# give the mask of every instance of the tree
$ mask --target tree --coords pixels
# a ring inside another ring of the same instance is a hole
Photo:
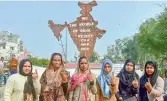
[[[106,53],[105,58],[107,58],[111,60],[116,63],[120,62],[117,60],[121,60],[124,61],[128,58],[132,58],[136,63],[142,65],[139,67],[144,67],[145,62],[148,60],[154,60],[158,62],[161,67],[162,56],[165,57],[167,57],[167,39],[166,41],[167,35],[167,8],[165,8],[163,12],[156,18],[150,18],[148,19],[140,25],[139,30],[139,32],[135,34],[132,38],[127,37],[122,39],[118,39],[116,40],[114,45],[112,45],[108,46],[107,51],[107,55]]]
[[[140,25],[139,29],[139,33],[136,34],[136,39],[139,46],[139,49],[143,54],[138,57],[145,57],[144,60],[156,60],[159,64],[160,67],[161,65],[161,63],[162,57],[166,57],[167,55],[167,39],[166,41],[167,35],[167,8],[165,8],[163,12],[156,18],[152,18],[148,19],[143,23]]]
[[[113,62],[115,62],[114,55],[115,55],[114,51],[114,47],[116,46],[112,45],[110,46],[108,46],[107,49],[107,53],[104,57],[104,59],[109,59]]]
[[[29,57],[28,59],[32,62],[33,65],[45,67],[49,64],[49,60],[47,59],[41,59],[33,57]]]
[[[166,52],[167,48],[167,39],[166,41],[167,35],[167,9],[165,9],[164,12],[161,13],[157,18],[158,19],[151,18],[147,20],[142,24],[141,25],[139,29],[139,33],[137,35],[137,42],[138,42],[141,49],[145,50],[145,52],[147,52],[149,56],[151,56],[152,60],[154,58],[159,58],[165,55],[166,55],[167,51]]]
[[[90,58],[90,62],[92,63],[100,61],[99,58],[99,57],[95,51],[96,50],[94,50]]]
[[[104,57],[106,60],[106,58],[111,60],[111,61],[115,63],[119,63],[123,61],[121,60],[123,60],[121,51],[123,46],[123,40],[119,39],[115,40],[115,45],[111,45],[107,47],[107,53]]]
[[[135,61],[137,62],[138,52],[137,48],[138,50],[136,43],[135,37],[134,37],[131,39],[127,37],[127,38],[122,39],[124,40],[123,44],[124,42],[123,47],[121,51],[124,58],[125,61],[127,58],[131,58]]]

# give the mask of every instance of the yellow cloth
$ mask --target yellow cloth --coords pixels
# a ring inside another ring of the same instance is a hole
[[[12,59],[9,61],[9,65],[10,69],[15,69],[16,71],[18,64],[18,60],[14,59]]]

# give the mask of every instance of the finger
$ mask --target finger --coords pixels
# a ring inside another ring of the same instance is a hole
[[[36,70],[35,68],[35,73],[38,74],[37,68]]]
[[[91,74],[89,72],[88,76],[91,77]]]
[[[90,75],[88,75],[88,78],[92,78],[92,76]]]
[[[138,80],[135,80],[135,83],[138,83]]]
[[[131,83],[135,83],[135,79],[134,81]]]
[[[61,76],[66,76],[66,73],[62,71],[61,74]]]
[[[148,85],[148,82],[146,82],[145,85]]]
[[[61,71],[60,74],[63,75],[63,71]]]
[[[136,83],[134,80],[133,84],[137,84]]]
[[[111,82],[113,82],[113,79],[110,79]]]
[[[116,77],[114,73],[112,77],[115,78],[116,78]]]
[[[147,88],[149,86],[149,82],[147,82]]]
[[[60,71],[63,73],[65,73],[65,70]]]
[[[34,77],[34,73],[30,74],[33,76],[31,77]]]
[[[37,76],[36,75],[35,76],[33,72],[32,76],[33,78]]]
[[[111,77],[110,80],[113,80],[113,77]]]
[[[135,78],[134,76],[135,80],[137,80],[136,76]]]
[[[150,78],[148,78],[148,82],[150,83]]]
[[[112,72],[112,76],[114,77],[114,72]]]

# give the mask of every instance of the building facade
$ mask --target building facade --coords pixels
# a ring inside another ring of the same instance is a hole
[[[17,56],[21,53],[23,53],[24,49],[23,45],[23,41],[20,40],[20,36],[19,36],[8,31],[4,31],[0,32],[0,57],[4,56],[3,57],[6,59],[4,60],[9,60],[12,54],[15,54]]]

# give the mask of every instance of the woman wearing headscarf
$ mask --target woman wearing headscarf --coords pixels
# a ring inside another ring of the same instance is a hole
[[[64,68],[64,64],[62,59],[62,55],[59,53],[53,53],[51,57],[50,62],[48,66],[42,75],[40,81],[41,84],[41,88],[40,101],[66,101],[65,94],[66,96],[68,85],[68,78],[67,73]]]
[[[94,101],[116,101],[116,99],[115,94],[116,94],[118,90],[118,86],[119,80],[117,77],[115,77],[112,71],[112,62],[108,59],[107,59],[103,61],[100,75],[97,78],[96,84],[97,88],[96,100]]]
[[[117,100],[120,101],[137,101],[137,97],[136,95],[138,92],[138,80],[139,78],[136,72],[135,71],[135,63],[130,59],[129,59],[125,62],[124,66],[118,75],[119,79],[119,90],[116,95]]]
[[[154,61],[147,61],[145,65],[145,71],[144,75],[140,78],[140,82],[139,95],[140,101],[163,101],[164,84],[164,80],[159,76],[158,75],[158,66],[156,62]]]
[[[75,71],[75,72],[72,76],[70,83],[69,90],[69,97],[68,101],[95,101],[95,95],[97,91],[95,80],[95,75],[91,72],[89,68],[88,60],[85,56],[81,56],[83,57],[80,57],[78,62],[78,66]]]
[[[21,61],[19,65],[19,73],[11,75],[8,79],[4,93],[4,101],[36,101],[37,97],[37,96],[40,92],[40,85],[38,77],[37,71],[34,73],[32,73],[32,65],[31,61],[28,60],[28,59],[25,59],[21,60]]]

